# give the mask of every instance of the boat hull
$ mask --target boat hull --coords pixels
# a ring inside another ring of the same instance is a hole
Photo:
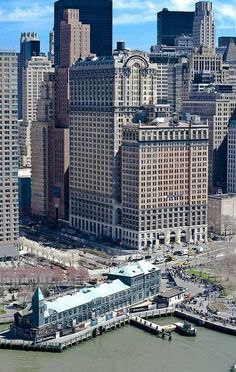
[[[176,327],[176,330],[175,331],[179,334],[184,336],[195,337],[197,334],[196,329],[185,329],[180,327]]]

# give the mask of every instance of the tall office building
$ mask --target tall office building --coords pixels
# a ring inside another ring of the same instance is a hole
[[[18,118],[22,120],[23,110],[23,102],[22,104],[23,96],[23,71],[27,64],[30,60],[32,56],[38,56],[40,53],[40,41],[37,33],[33,32],[29,32],[27,33],[25,32],[21,34],[20,43],[20,52],[18,62],[19,63],[18,70],[18,103],[19,101],[18,108]]]
[[[19,233],[18,208],[19,208],[18,201],[18,132],[17,128],[18,108],[17,80],[18,70],[18,60],[17,53],[12,51],[0,51],[0,89],[1,93],[0,100],[1,104],[0,117],[0,200],[0,258],[7,257],[12,257],[18,255],[17,241]]]
[[[208,158],[208,125],[200,121],[198,117],[189,118],[190,120],[179,120],[178,115],[172,117],[158,117],[149,122],[138,124],[126,124],[123,128],[122,157],[122,220],[123,244],[134,248],[138,247],[139,249],[167,244],[187,242],[207,241],[207,234]]]
[[[235,157],[236,151],[236,107],[235,110],[229,123],[228,133],[227,144],[227,192],[230,193],[236,193],[236,161]]]
[[[206,46],[213,49],[215,48],[215,25],[213,11],[213,6],[211,2],[205,1],[200,1],[195,4],[195,9],[193,27],[193,46],[195,47]]]
[[[55,82],[55,73],[46,73],[41,88],[40,100],[38,100],[37,121],[32,123],[31,137],[32,141],[32,207],[31,205],[32,214],[46,219],[48,218],[49,204],[49,200],[52,171],[50,164],[50,162],[53,152],[52,150],[53,146],[53,129],[55,124],[56,108],[56,100],[55,93],[56,95]]]
[[[176,37],[182,35],[191,35],[193,30],[193,24],[194,12],[178,11],[170,11],[165,7],[163,10],[157,13],[157,44],[170,46],[174,46]]]
[[[221,93],[211,87],[209,91],[191,93],[189,99],[183,102],[183,111],[200,116],[202,120],[208,120],[209,126],[209,194],[215,193],[220,189],[224,192],[226,192],[227,182],[227,138],[229,121],[231,120],[232,116],[236,109],[236,95],[233,93]]]
[[[182,239],[187,238],[186,219],[189,214],[189,187],[196,188],[196,184],[201,185],[201,195],[194,189],[191,203],[198,206],[204,205],[201,211],[194,207],[194,222],[192,223],[191,240],[205,239],[206,235],[207,166],[207,126],[200,124],[195,129],[188,123],[179,123],[179,127],[174,129],[175,125],[171,117],[167,118],[170,106],[157,103],[157,90],[158,68],[145,53],[124,51],[118,52],[109,59],[86,60],[75,64],[70,70],[71,129],[70,134],[70,225],[81,231],[98,236],[106,236],[130,247],[142,249],[151,244],[168,243],[173,240],[180,241],[182,230]],[[180,182],[179,189],[176,185],[177,179],[182,179],[179,172],[173,173],[172,165],[179,162],[184,171],[184,184]],[[157,208],[171,208],[167,223],[167,213],[162,216],[164,224],[159,227]],[[160,164],[156,157],[163,158],[163,169],[170,168],[169,174],[160,177],[158,170]],[[141,227],[142,221],[154,215],[151,226],[146,226],[144,231]],[[190,146],[188,141],[198,135],[200,149],[194,147],[194,139]],[[198,171],[196,161],[200,157],[204,170]],[[201,219],[197,230],[197,210],[200,211]],[[167,141],[167,153],[163,147],[163,142]],[[177,208],[181,197],[181,203],[182,212]],[[187,213],[184,219],[180,216],[183,211]],[[177,136],[182,144],[176,145]],[[161,122],[155,122],[156,114]],[[178,218],[175,222],[175,207]],[[152,188],[155,182],[155,195]],[[190,177],[190,168],[194,174]],[[168,165],[164,159],[173,164]],[[164,195],[158,196],[162,191]],[[169,224],[170,218],[173,224]],[[166,196],[170,199],[165,201]],[[177,152],[173,153],[175,147]]]
[[[44,78],[46,72],[52,71],[51,61],[49,61],[47,57],[43,56],[35,56],[30,59],[23,70],[23,120],[19,121],[19,168],[31,168],[31,122],[36,121],[37,107],[37,103],[40,96],[41,89],[41,85]]]
[[[117,54],[106,59],[100,58],[78,62],[70,68],[70,225],[84,232],[107,236],[111,238],[121,240],[122,236],[120,203],[121,199],[121,152],[122,128],[123,124],[131,121],[138,108],[145,104],[155,104],[157,100],[157,65],[150,62],[148,56],[142,52],[117,51]]]
[[[57,0],[54,5],[54,19],[55,53],[55,65],[58,66],[60,65],[61,37],[60,30],[60,25],[64,15],[64,10],[69,9],[78,9],[80,20],[83,24],[88,24],[91,28],[91,52],[99,56],[108,56],[112,54],[112,0]]]
[[[90,26],[82,24],[79,17],[81,12],[77,9],[65,9],[63,15],[60,25],[61,44],[60,57],[60,64],[56,69],[55,74],[50,74],[46,77],[41,99],[38,103],[38,115],[37,122],[32,124],[32,147],[33,151],[32,158],[32,176],[32,212],[55,222],[59,219],[68,219],[69,213],[69,124],[69,67],[81,57],[90,56]],[[48,112],[49,101],[54,110]]]

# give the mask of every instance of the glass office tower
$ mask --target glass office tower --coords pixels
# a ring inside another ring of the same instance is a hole
[[[175,37],[183,34],[186,35],[192,35],[193,30],[193,26],[194,12],[180,11],[170,11],[165,7],[163,10],[157,13],[157,44],[165,45],[170,46],[175,46]]]

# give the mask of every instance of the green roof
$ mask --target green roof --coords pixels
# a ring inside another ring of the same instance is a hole
[[[32,298],[32,301],[40,301],[44,300],[44,297],[39,287],[37,287]]]

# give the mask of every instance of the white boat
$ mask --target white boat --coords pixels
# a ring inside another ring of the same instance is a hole
[[[231,370],[232,372],[236,372],[236,363],[232,366]]]

